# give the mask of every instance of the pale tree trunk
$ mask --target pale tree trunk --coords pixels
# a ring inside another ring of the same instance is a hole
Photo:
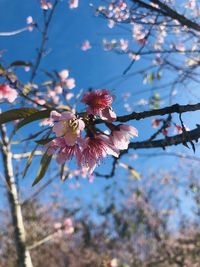
[[[8,138],[6,133],[6,129],[5,126],[1,125],[0,127],[2,139],[2,144],[1,146],[3,162],[4,169],[4,173],[5,177],[8,187],[7,194],[8,192],[8,200],[10,207],[11,214],[14,231],[15,243],[17,255],[17,267],[33,267],[29,250],[28,249],[26,243],[26,237],[23,219],[21,207],[18,194],[16,183],[13,171],[12,156],[12,154]]]

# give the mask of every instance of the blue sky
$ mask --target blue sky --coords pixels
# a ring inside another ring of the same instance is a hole
[[[101,43],[103,38],[111,39],[114,38],[128,38],[130,41],[129,26],[124,26],[127,30],[117,27],[113,30],[109,29],[105,20],[95,16],[94,11],[89,2],[96,6],[103,1],[94,1],[80,0],[80,8],[71,11],[68,7],[67,1],[63,0],[59,5],[52,23],[49,30],[49,39],[47,45],[47,54],[43,59],[39,69],[47,69],[51,71],[56,70],[69,69],[71,76],[76,79],[76,87],[73,92],[78,92],[81,88],[85,91],[91,87],[95,89],[103,86],[111,90],[116,96],[114,107],[118,115],[127,114],[123,106],[122,98],[122,93],[130,92],[131,96],[128,103],[138,110],[148,109],[148,106],[143,107],[139,107],[135,104],[142,98],[148,100],[153,92],[138,93],[151,87],[150,85],[143,85],[141,76],[128,77],[121,75],[131,61],[128,57],[109,52],[103,51]],[[12,31],[26,26],[26,18],[31,15],[36,22],[40,25],[42,21],[42,13],[39,5],[39,1],[35,0],[31,1],[23,0],[0,0],[0,32]],[[0,50],[7,50],[3,57],[4,62],[8,63],[18,60],[23,60],[34,61],[37,47],[40,45],[41,37],[37,30],[31,32],[27,31],[15,36],[7,37],[0,37]],[[128,162],[140,173],[145,175],[150,170],[168,169],[169,168],[176,169],[177,159],[172,157],[140,158],[134,161],[125,157],[121,161]],[[93,184],[88,186],[87,180],[82,182],[82,188],[75,190],[71,195],[81,195],[89,201],[92,193],[99,192],[105,185],[114,182],[97,178]],[[153,132],[150,118],[148,120],[130,123],[139,129],[139,138],[136,140],[142,140],[149,137]],[[198,114],[193,114],[191,119],[191,114],[185,114],[183,117],[187,126],[193,128],[198,120]],[[33,178],[32,174],[35,170],[34,164],[26,180],[19,182],[26,185],[27,193],[32,191],[31,185]],[[85,39],[89,39],[92,45],[92,49],[86,52],[81,51],[80,46]],[[108,158],[103,161],[102,166],[98,169],[104,172],[109,172],[111,165],[111,159]],[[127,178],[127,173],[119,169],[114,179],[120,183]],[[176,100],[182,103],[188,103],[188,97],[178,93]],[[144,61],[138,61],[132,70],[144,68]],[[21,70],[20,77],[24,82],[29,78],[25,72]],[[62,186],[63,195],[68,195],[67,183]],[[174,150],[189,152],[189,150],[181,146]],[[36,126],[32,126],[26,127],[27,132],[32,132]],[[162,148],[146,152],[162,152]],[[38,75],[37,81],[42,81],[44,76]],[[165,76],[163,83],[167,81],[171,77]],[[161,90],[161,95],[166,96],[166,92]],[[162,105],[169,105],[168,99]],[[53,187],[47,191],[47,195],[53,190]],[[162,82],[157,81],[154,85],[162,84]],[[21,147],[16,147],[16,151],[20,151]],[[174,147],[169,149],[173,151]],[[20,132],[24,134],[24,130]]]

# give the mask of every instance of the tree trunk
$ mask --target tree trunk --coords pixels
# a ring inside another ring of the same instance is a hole
[[[17,267],[33,267],[31,259],[29,250],[27,248],[25,231],[23,219],[21,207],[19,200],[19,198],[17,188],[13,171],[12,156],[12,154],[8,138],[6,132],[6,127],[1,125],[2,145],[1,149],[2,151],[3,163],[4,169],[4,173],[8,187],[7,194],[8,192],[8,199],[10,207],[11,214],[13,227],[14,227],[14,231],[15,243],[17,255]]]

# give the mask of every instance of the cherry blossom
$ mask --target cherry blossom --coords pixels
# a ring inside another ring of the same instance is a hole
[[[45,0],[41,0],[40,3],[41,7],[43,10],[47,10],[52,8],[52,5],[50,1]]]
[[[63,70],[58,73],[60,80],[60,84],[56,85],[61,87],[65,86],[68,87],[66,88],[70,90],[73,89],[75,86],[75,79],[73,78],[69,78],[69,71],[66,69]]]
[[[79,2],[79,0],[70,0],[69,3],[69,8],[72,9],[78,8]]]
[[[49,142],[46,146],[48,155],[56,155],[56,159],[59,164],[64,164],[67,160],[71,160],[74,156],[76,159],[78,164],[80,165],[80,160],[82,151],[81,150],[80,146],[77,144],[70,146],[67,145],[64,138],[62,137],[58,137]]]
[[[97,115],[98,115],[103,118],[111,119],[111,121],[114,120],[116,115],[115,115],[114,111],[111,110],[111,106],[113,99],[108,90],[104,89],[100,89],[92,92],[88,92],[83,95],[82,102],[89,106],[88,107],[87,110],[88,114]]]
[[[17,97],[18,95],[17,91],[9,86],[10,85],[4,84],[0,84],[0,100],[6,100],[11,103],[13,103]]]
[[[64,231],[66,234],[70,234],[74,233],[74,229],[73,222],[71,218],[66,218],[64,221]]]
[[[81,159],[81,165],[87,168],[89,173],[92,173],[97,165],[101,160],[103,158],[107,156],[108,155],[112,155],[116,157],[118,157],[119,153],[119,151],[111,142],[109,137],[103,134],[96,134],[95,136],[87,137],[85,140],[84,147]]]
[[[52,111],[51,114],[51,118],[55,120],[54,126],[53,128],[53,132],[55,132],[56,136],[59,137],[63,136],[67,145],[69,146],[73,146],[76,142],[77,139],[80,135],[81,131],[84,129],[85,125],[83,121],[83,120],[77,118],[75,114],[71,112],[66,111],[61,114],[55,111]]]
[[[28,29],[30,31],[32,31],[35,24],[33,20],[32,16],[28,16],[26,20],[27,25],[29,26]]]
[[[82,51],[86,51],[92,48],[91,44],[90,44],[89,40],[85,40],[82,44],[81,49]]]
[[[138,133],[137,129],[132,126],[128,125],[121,124],[117,126],[113,126],[113,130],[114,129],[111,134],[111,136],[110,138],[115,147],[121,150],[123,150],[127,149],[130,142],[130,139],[133,137],[138,137]]]
[[[153,119],[151,123],[151,124],[153,128],[157,128],[163,120],[164,119]]]
[[[52,125],[52,132],[55,133],[56,137],[46,145],[48,155],[55,155],[58,163],[63,165],[67,161],[75,157],[79,169],[73,175],[79,175],[87,177],[93,182],[93,178],[91,175],[96,167],[100,162],[104,158],[108,155],[118,157],[120,149],[121,150],[127,149],[131,138],[138,136],[137,129],[131,126],[122,124],[116,126],[111,123],[116,119],[116,115],[111,106],[113,98],[108,90],[104,89],[100,89],[92,92],[87,92],[83,95],[82,102],[87,105],[86,112],[79,115],[71,111],[65,111],[61,113],[52,110],[49,120],[45,123]],[[101,119],[105,119],[107,123],[106,125],[111,131],[111,135],[108,130],[103,133],[94,126],[94,115],[99,115]],[[65,80],[68,76],[68,71],[63,71],[59,74],[61,80]],[[85,129],[85,135],[82,134]]]

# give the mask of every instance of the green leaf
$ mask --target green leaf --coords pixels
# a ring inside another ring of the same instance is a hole
[[[10,64],[11,67],[15,66],[20,67],[28,66],[32,66],[32,64],[33,63],[29,62],[18,60],[19,61],[15,61]]]
[[[0,114],[0,124],[6,123],[10,121],[13,121],[18,119],[22,119],[26,118],[35,113],[39,111],[38,110],[34,108],[20,108],[18,109],[14,109],[4,112]]]
[[[28,159],[24,170],[22,176],[22,178],[24,178],[32,162],[32,160],[34,156],[35,152],[37,149],[39,145],[40,144],[37,144],[31,153]]]
[[[18,123],[16,127],[16,131],[22,127],[34,121],[40,120],[41,119],[48,118],[50,115],[51,110],[40,110],[42,111],[38,111],[32,114],[23,120]]]
[[[43,156],[40,162],[40,166],[38,172],[38,173],[32,185],[33,186],[37,184],[44,176],[46,172],[46,170],[47,170],[52,158],[52,155],[48,155],[47,152],[43,155]]]

